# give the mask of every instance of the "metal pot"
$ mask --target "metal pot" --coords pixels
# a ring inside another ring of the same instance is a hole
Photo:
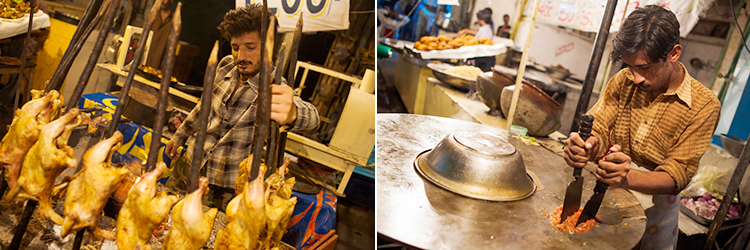
[[[446,71],[452,69],[454,66],[446,64],[436,63],[431,63],[426,66],[431,69],[435,77],[442,82],[454,87],[466,89],[473,89],[473,85],[474,85],[477,79],[471,79],[456,75],[446,73]]]
[[[527,198],[535,192],[536,186],[532,178],[528,175],[520,153],[505,139],[497,135],[488,133],[463,131],[450,134],[443,139],[434,149],[423,152],[416,158],[415,167],[420,174],[431,182],[452,192],[469,197],[486,200],[497,201],[512,201]]]

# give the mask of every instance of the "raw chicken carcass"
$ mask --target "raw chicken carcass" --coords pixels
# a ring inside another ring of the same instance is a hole
[[[265,169],[261,168],[256,179],[246,185],[241,193],[229,202],[226,209],[226,219],[227,223],[226,227],[218,232],[214,245],[216,250],[229,249],[261,249],[261,235],[264,231],[266,226],[264,187],[264,175]]]
[[[67,194],[65,199],[64,218],[62,225],[61,237],[66,237],[68,233],[86,228],[98,238],[115,239],[114,233],[101,230],[98,226],[98,220],[107,201],[114,191],[117,185],[130,171],[125,168],[116,168],[110,163],[112,154],[122,145],[123,135],[118,131],[116,131],[110,138],[101,141],[86,151],[82,159],[83,163],[82,169],[75,175],[69,184]]]
[[[57,118],[62,102],[61,96],[58,91],[53,90],[41,98],[41,91],[32,90],[33,99],[22,106],[22,108],[16,111],[12,122],[6,134],[0,143],[0,169],[5,169],[5,178],[10,188],[15,186],[23,161],[28,151],[37,140],[39,136],[42,126]]]
[[[66,114],[54,121],[44,126],[38,140],[30,149],[23,163],[17,183],[10,191],[6,197],[7,201],[25,199],[29,199],[39,201],[39,213],[44,218],[50,219],[59,224],[62,222],[62,218],[53,211],[51,204],[51,195],[53,192],[53,185],[58,175],[67,168],[72,168],[76,167],[76,161],[73,157],[73,149],[67,145],[68,139],[73,129],[81,124],[78,109],[73,108]]]
[[[199,181],[199,188],[193,192],[189,194],[182,200],[175,205],[171,216],[173,222],[172,226],[165,239],[163,249],[167,250],[174,249],[200,249],[208,240],[218,211],[215,207],[210,209],[204,214],[201,200],[203,195],[208,191],[208,179],[202,176]]]
[[[140,181],[133,185],[118,215],[117,226],[116,242],[119,249],[136,249],[147,250],[151,248],[148,242],[153,232],[164,220],[169,213],[172,207],[180,199],[176,196],[163,193],[156,194],[156,182],[164,171],[166,167],[163,162],[159,162],[154,170],[141,176]]]

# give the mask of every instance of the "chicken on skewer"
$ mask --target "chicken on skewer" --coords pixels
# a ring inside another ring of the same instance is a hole
[[[122,145],[123,135],[117,130],[110,138],[101,141],[86,151],[82,159],[83,163],[82,169],[78,173],[74,175],[72,180],[69,184],[67,194],[65,199],[64,218],[62,225],[61,237],[65,237],[72,231],[80,230],[86,228],[98,238],[105,238],[110,240],[114,240],[115,236],[113,232],[103,231],[98,226],[98,220],[107,201],[114,191],[118,184],[130,171],[125,168],[116,168],[110,163],[112,154]]]
[[[163,193],[156,194],[156,182],[166,168],[164,162],[159,162],[154,170],[145,174],[141,177],[140,181],[133,185],[118,215],[117,226],[116,243],[119,249],[136,249],[147,250],[152,248],[148,243],[153,232],[166,217],[169,213],[172,207],[180,199],[176,196]]]
[[[167,250],[174,249],[199,249],[206,244],[210,235],[218,210],[214,208],[209,209],[206,213],[203,212],[202,203],[202,197],[208,190],[208,179],[202,176],[199,180],[199,188],[193,192],[189,194],[182,200],[175,205],[172,214],[172,218],[173,224],[165,239],[163,249]]]
[[[235,181],[235,195],[240,195],[245,190],[245,186],[249,180],[251,164],[253,160],[253,154],[251,154],[242,161],[238,167],[238,176]],[[267,168],[264,162],[261,162],[260,168],[264,170],[264,173]]]
[[[33,99],[25,104],[21,109],[17,110],[8,131],[0,143],[0,169],[5,169],[5,178],[9,187],[14,188],[24,159],[27,153],[37,140],[41,131],[42,126],[57,118],[63,101],[60,93],[55,90],[50,91],[46,96],[40,96],[42,91],[32,90]]]
[[[26,156],[16,185],[11,189],[6,198],[7,201],[26,199],[34,200],[39,202],[39,213],[44,218],[50,219],[57,223],[62,223],[62,217],[53,211],[51,203],[51,196],[53,192],[53,185],[58,175],[67,168],[75,168],[77,162],[73,157],[73,149],[66,144],[73,129],[81,124],[78,109],[73,108],[67,113],[56,120],[44,126],[38,140],[31,148]],[[63,186],[68,183],[64,183],[59,186]]]
[[[226,219],[227,223],[226,227],[218,232],[214,246],[216,250],[229,249],[261,249],[261,233],[265,230],[266,224],[264,188],[264,176],[265,168],[261,167],[258,171],[258,175],[256,179],[244,186],[244,191],[231,200],[228,204],[226,210]]]
[[[293,187],[295,183],[295,178],[291,177],[285,181],[284,176],[288,171],[289,159],[284,158],[284,164],[274,173],[267,179],[265,196],[266,202],[265,207],[267,219],[266,226],[266,237],[263,243],[264,249],[279,249],[281,240],[285,232],[288,222],[293,212],[297,199],[296,197],[291,197]]]

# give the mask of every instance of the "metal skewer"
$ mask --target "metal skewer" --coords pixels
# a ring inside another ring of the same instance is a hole
[[[76,46],[69,46],[65,52],[52,77],[45,88],[45,94],[53,89],[57,90],[61,87],[62,83],[74,61],[80,51],[82,46],[77,46],[80,40],[86,41],[91,32],[98,22],[102,14],[102,10],[106,10],[110,0],[107,0],[104,8],[101,8],[104,0],[92,0],[89,4],[82,19],[80,21],[71,39],[70,44],[76,44]],[[96,19],[94,19],[94,15],[96,13]]]
[[[66,106],[65,112],[67,112],[77,104],[90,78],[97,61],[99,57],[113,21],[116,11],[120,4],[120,0],[113,0],[108,11],[96,42],[78,83]]]
[[[267,172],[271,173],[275,171],[277,167],[278,151],[278,141],[280,129],[278,123],[274,121],[271,121],[270,132],[268,140],[267,158],[266,158],[268,170]],[[285,57],[286,51],[286,44],[282,43],[277,58],[275,75],[272,81],[274,84],[279,85],[281,84],[282,74],[281,70],[284,62],[283,58]]]
[[[167,52],[162,70],[163,74],[161,81],[161,86],[159,94],[159,99],[156,108],[157,113],[152,130],[152,138],[148,154],[146,166],[146,172],[149,172],[153,170],[158,160],[158,156],[162,135],[162,128],[165,122],[165,116],[169,93],[168,92],[170,86],[172,73],[175,62],[175,52],[179,38],[181,29],[181,9],[182,3],[179,1],[174,15],[172,28],[167,45]]]
[[[253,141],[253,158],[249,178],[249,182],[257,178],[261,161],[263,157],[268,155],[263,153],[264,142],[267,138],[270,131],[270,106],[271,102],[270,87],[270,69],[272,62],[272,53],[274,45],[274,38],[275,16],[268,17],[267,12],[269,12],[267,2],[267,0],[263,0],[263,13],[261,19],[261,68],[259,74],[260,82],[258,88],[258,103],[256,111],[256,123]]]
[[[109,29],[114,18],[116,10],[119,5],[120,0],[114,0],[110,6],[99,36],[85,69],[78,86],[77,85],[69,102],[77,102],[81,95],[87,83],[97,59],[101,51]],[[25,207],[20,223],[17,225],[15,233],[11,243],[8,249],[19,249],[21,244],[22,239],[32,215],[39,202],[32,200],[28,200]],[[68,103],[65,112],[68,112],[74,105]]]
[[[16,87],[14,107],[14,111],[18,109],[20,102],[21,104],[20,97],[19,99],[21,90],[26,83],[31,84],[27,81],[24,81],[25,77],[24,70],[26,63],[26,56],[29,51],[28,45],[31,38],[31,33],[33,26],[34,9],[36,4],[36,1],[30,1],[30,11],[31,13],[29,17],[28,27],[25,40],[20,58],[21,63],[20,66],[19,78],[16,81]],[[28,96],[27,94],[24,95]]]
[[[295,30],[294,35],[293,41],[290,53],[288,73],[288,77],[286,78],[290,87],[295,88],[296,83],[295,78],[296,80],[296,67],[298,55],[299,46],[299,42],[301,39],[303,27],[303,13],[300,13],[300,17],[298,19]]]
[[[290,53],[290,57],[289,70],[287,79],[287,83],[294,89],[295,85],[297,56],[298,56],[299,42],[301,38],[303,27],[303,16],[301,13],[298,19],[295,30],[294,37]],[[283,164],[283,161],[285,149],[285,144],[287,137],[287,131],[281,130],[277,138],[276,147],[275,151],[277,162],[277,166]]]
[[[196,146],[194,150],[193,157],[189,174],[189,181],[187,193],[191,193],[198,189],[200,174],[200,166],[202,165],[203,145],[205,143],[207,124],[208,126],[208,117],[211,106],[213,87],[218,59],[218,41],[216,41],[209,58],[208,64],[206,68],[203,93],[201,99],[201,111],[199,115],[199,124],[198,133],[195,142]]]

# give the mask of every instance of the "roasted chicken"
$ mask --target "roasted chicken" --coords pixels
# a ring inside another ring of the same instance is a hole
[[[67,194],[65,199],[64,218],[62,225],[61,237],[65,237],[72,231],[80,230],[86,228],[98,238],[115,239],[114,232],[103,231],[98,226],[98,220],[106,203],[118,184],[130,171],[125,168],[116,168],[111,163],[111,156],[119,148],[122,143],[123,135],[118,131],[116,131],[110,138],[101,141],[86,151],[82,159],[83,163],[82,169],[74,176],[67,189]]]
[[[176,196],[163,193],[156,194],[156,182],[164,171],[166,167],[163,162],[159,162],[154,170],[141,176],[140,181],[133,185],[128,194],[128,196],[118,214],[117,225],[116,243],[119,249],[136,249],[147,250],[151,248],[148,242],[153,232],[164,220],[169,213],[172,207],[180,199]]]
[[[261,168],[256,179],[246,185],[241,193],[229,202],[226,209],[226,219],[227,223],[226,227],[218,232],[214,245],[216,250],[229,249],[261,249],[261,235],[264,231],[266,226],[266,222],[264,190],[264,175],[265,169]]]
[[[17,110],[8,131],[0,143],[0,169],[5,169],[5,177],[9,187],[14,188],[24,159],[27,153],[37,140],[39,136],[42,126],[57,118],[61,106],[63,102],[61,96],[57,91],[53,90],[41,98],[41,91],[32,90],[32,96],[35,98],[23,105],[21,109]]]
[[[227,207],[227,227],[219,232],[215,245],[217,249],[278,249],[283,235],[296,203],[296,197],[291,197],[293,187],[295,183],[295,178],[284,179],[284,175],[288,172],[289,159],[285,159],[282,167],[272,174],[264,181],[262,180],[266,170],[266,166],[261,164],[258,177],[251,184],[246,184],[252,159],[252,154],[240,164],[239,176],[235,183],[235,190],[241,190],[241,193],[230,202]]]
[[[111,121],[102,116],[97,117],[92,119],[90,114],[88,113],[83,113],[82,112],[81,117],[83,120],[83,124],[87,125],[87,129],[84,134],[92,134],[96,133],[99,127],[108,127]]]
[[[263,243],[263,249],[270,249],[279,248],[282,237],[286,231],[287,224],[292,214],[297,201],[296,197],[291,197],[293,187],[295,183],[295,178],[291,177],[285,181],[284,176],[288,171],[289,160],[285,158],[283,166],[278,169],[276,173],[271,174],[266,181],[266,188],[265,195],[266,203],[265,207],[267,219],[266,226],[266,236]]]
[[[238,176],[235,181],[235,195],[238,195],[244,191],[245,186],[248,181],[250,174],[250,169],[253,158],[253,155],[251,154],[241,162],[238,168]],[[266,169],[265,163],[261,162],[261,169]]]
[[[37,141],[31,148],[26,156],[16,185],[11,189],[6,198],[7,201],[27,199],[39,201],[39,213],[43,218],[50,219],[56,222],[62,222],[62,218],[54,212],[51,203],[51,195],[53,192],[53,185],[58,175],[67,168],[75,168],[77,162],[73,157],[73,149],[67,145],[68,139],[73,129],[81,124],[78,110],[74,108],[67,113],[51,123],[44,125]]]
[[[172,226],[165,239],[163,249],[167,250],[174,249],[199,249],[205,245],[210,235],[218,210],[214,208],[209,209],[206,213],[203,212],[202,203],[202,197],[208,190],[208,179],[202,176],[199,181],[199,188],[193,192],[185,196],[185,198],[177,203],[174,208],[171,217],[173,222]]]

